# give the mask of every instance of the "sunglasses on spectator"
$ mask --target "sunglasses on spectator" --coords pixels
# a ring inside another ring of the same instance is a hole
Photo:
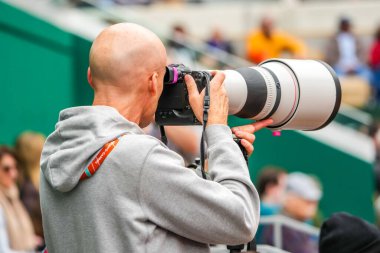
[[[17,170],[17,166],[7,165],[3,166],[2,165],[1,170],[4,171],[5,173],[9,173],[11,170],[13,168]]]

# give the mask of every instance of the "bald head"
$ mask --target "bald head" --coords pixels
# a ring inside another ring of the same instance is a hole
[[[144,27],[130,23],[120,23],[107,28],[100,33],[93,43],[90,53],[90,68],[92,80],[91,81],[94,88],[97,89],[99,85],[110,85],[128,89],[136,86],[139,79],[144,78],[154,72],[163,72],[166,61],[166,51],[160,39],[153,33]]]
[[[166,63],[166,51],[163,44],[157,36],[146,28],[135,24],[127,23],[121,23],[109,27],[102,31],[93,43],[90,53],[90,65],[88,73],[88,78],[91,85],[94,89],[94,98],[93,105],[103,105],[112,107],[116,109],[128,120],[136,123],[141,127],[147,126],[153,119],[162,90]]]

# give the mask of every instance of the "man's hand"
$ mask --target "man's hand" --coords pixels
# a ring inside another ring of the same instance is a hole
[[[242,146],[246,149],[249,157],[252,154],[254,149],[253,144],[255,137],[254,133],[258,131],[263,128],[264,128],[273,123],[273,119],[267,119],[265,120],[256,122],[251,124],[235,127],[231,129],[234,134],[239,138],[242,139],[241,142]]]
[[[216,124],[222,124],[227,125],[228,109],[228,99],[226,91],[223,84],[225,77],[224,73],[216,71],[214,71],[211,73],[214,77],[210,83],[210,105],[207,125]],[[192,109],[195,115],[200,122],[203,122],[203,110],[204,90],[199,94],[196,84],[194,80],[191,75],[186,75],[185,80],[187,87],[189,95],[189,102]]]

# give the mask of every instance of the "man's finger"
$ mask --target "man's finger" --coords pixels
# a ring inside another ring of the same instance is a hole
[[[253,143],[255,139],[255,136],[253,134],[243,131],[237,131],[236,130],[235,135],[238,137],[242,139],[244,139],[251,143]]]
[[[273,119],[267,119],[265,120],[264,120],[253,123],[254,129],[255,127],[254,132],[261,130],[261,129],[266,127],[274,123]]]
[[[219,71],[217,70],[211,70],[209,71],[212,76],[214,77]]]
[[[189,95],[190,96],[197,95],[199,94],[197,86],[195,81],[191,75],[185,75],[185,81]]]
[[[273,122],[273,120],[271,119],[267,119],[265,120],[259,121],[251,124],[240,126],[232,128],[232,130],[235,134],[236,131],[244,131],[249,133],[253,133],[258,131],[272,124]]]
[[[223,72],[217,71],[215,75],[214,76],[214,77],[211,82],[212,83],[215,85],[215,84],[219,86],[221,86],[225,79],[225,74]]]
[[[253,152],[254,148],[253,145],[246,140],[244,139],[242,139],[241,142],[242,145],[246,150],[249,157]]]
[[[198,119],[201,123],[203,118],[202,114],[203,108],[202,110],[203,98],[204,94],[203,93],[199,94],[197,86],[192,76],[186,74],[185,79],[186,85],[187,85],[189,100],[190,105],[197,119]]]

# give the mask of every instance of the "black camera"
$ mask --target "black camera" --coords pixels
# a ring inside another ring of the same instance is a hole
[[[164,85],[162,94],[159,100],[157,110],[155,116],[156,123],[159,125],[202,125],[195,116],[189,103],[188,93],[186,84],[184,78],[187,74],[192,76],[197,84],[198,90],[200,93],[205,87],[208,79],[212,79],[211,74],[206,71],[193,71],[181,64],[173,64],[166,67],[166,72],[164,78]]]

